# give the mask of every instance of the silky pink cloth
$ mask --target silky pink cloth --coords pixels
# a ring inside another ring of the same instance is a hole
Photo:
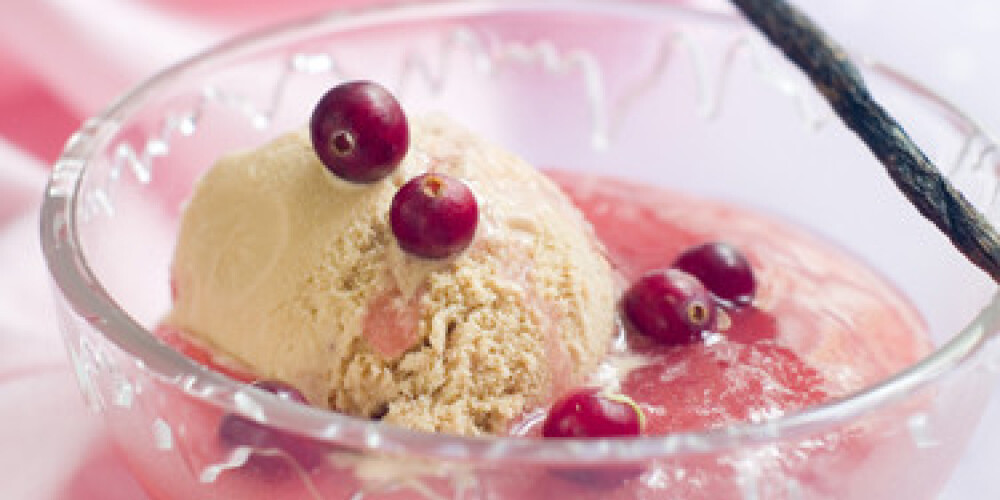
[[[254,0],[85,0],[0,0],[0,143],[0,444],[0,500],[146,500],[104,434],[100,419],[85,410],[59,337],[37,235],[38,205],[49,163],[54,160],[62,143],[83,118],[98,111],[115,96],[154,71],[238,32],[332,7],[354,7],[368,0]],[[920,15],[943,7],[930,1],[801,0],[842,38],[852,26],[862,26],[853,44],[883,50],[889,60],[902,61],[909,71],[934,82],[967,108],[980,108],[987,123],[1000,117],[992,90],[1000,77],[1000,71],[976,59],[978,47],[995,47],[1000,38],[1000,5],[991,0],[961,0],[950,4],[952,17],[928,20]],[[1000,498],[1000,484],[993,471],[1000,456],[1000,404],[994,402],[968,456],[942,499]],[[904,45],[894,52],[881,25],[868,25],[864,20],[890,18],[906,18],[893,25]],[[708,4],[724,4],[723,0],[701,0]],[[937,26],[950,26],[951,31],[934,31]]]

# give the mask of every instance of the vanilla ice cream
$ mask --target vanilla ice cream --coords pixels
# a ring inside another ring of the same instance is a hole
[[[547,178],[520,159],[480,139],[440,116],[411,119],[411,146],[403,162],[389,177],[371,184],[350,184],[329,174],[314,153],[307,132],[288,133],[257,150],[223,157],[199,182],[183,215],[172,271],[178,295],[166,322],[238,361],[262,379],[277,379],[296,385],[313,404],[354,415],[377,418],[416,429],[473,435],[504,432],[515,417],[583,381],[607,350],[615,329],[616,288],[613,274],[582,215]],[[446,259],[430,260],[412,256],[399,249],[387,220],[393,195],[406,180],[428,171],[445,173],[466,181],[479,201],[480,219],[474,241],[464,252]]]

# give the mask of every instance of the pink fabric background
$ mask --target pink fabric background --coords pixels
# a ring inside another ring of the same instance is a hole
[[[98,111],[115,96],[159,68],[243,30],[335,6],[360,5],[369,0],[86,0],[0,0],[0,345],[0,472],[0,498],[34,500],[146,500],[104,437],[99,419],[85,412],[55,326],[46,275],[37,241],[37,208],[45,177],[63,142],[83,118]],[[958,0],[948,3],[931,0],[802,0],[798,1],[838,37],[917,76],[970,112],[992,130],[1000,123],[1000,100],[995,97],[1000,75],[994,51],[1000,40],[1000,3],[993,0]],[[994,470],[1000,454],[1000,398],[998,394],[971,447],[942,500],[1000,499],[1000,481]],[[724,7],[722,0],[703,0]]]

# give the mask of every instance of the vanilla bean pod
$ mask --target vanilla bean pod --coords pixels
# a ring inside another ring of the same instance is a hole
[[[985,218],[941,173],[911,139],[897,121],[871,96],[858,69],[851,61],[846,51],[819,28],[804,14],[784,0],[731,0],[732,4],[799,68],[804,71],[846,125],[857,134],[879,160],[897,186],[923,216],[936,225],[969,260],[992,277],[995,281],[1000,282],[1000,236]]]

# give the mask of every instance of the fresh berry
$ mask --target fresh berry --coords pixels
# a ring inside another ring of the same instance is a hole
[[[674,262],[673,267],[685,271],[698,278],[709,291],[719,298],[737,305],[746,305],[752,301],[757,287],[753,271],[746,257],[736,248],[730,244],[718,242],[709,242],[691,248],[682,253]]]
[[[310,469],[319,464],[322,454],[317,444],[305,438],[272,428],[267,425],[239,415],[228,414],[222,417],[219,429],[219,437],[222,443],[229,447],[250,447],[253,452],[244,467],[247,472],[260,477],[274,480],[289,477],[294,474],[293,462],[303,469]],[[307,405],[306,399],[297,389],[285,383],[276,381],[255,381],[253,386],[270,393],[285,401]]]
[[[474,195],[465,183],[455,178],[439,173],[429,173],[415,177],[402,186],[394,196],[390,210],[390,222],[391,228],[401,248],[407,252],[424,258],[444,258],[455,254],[465,249],[473,239],[478,221],[478,205]]]
[[[313,112],[310,123],[310,133],[313,146],[322,163],[335,175],[347,181],[359,183],[370,183],[386,177],[400,162],[409,147],[409,131],[406,116],[400,105],[391,93],[377,83],[366,81],[352,81],[333,87],[318,102]]]
[[[654,270],[643,275],[626,290],[623,299],[623,307],[626,318],[640,333],[669,345],[679,345],[696,341],[701,338],[702,332],[713,327],[716,313],[710,294],[697,278],[683,271],[677,269]]]
[[[636,403],[626,396],[602,394],[595,389],[584,389],[573,393],[556,402],[549,412],[542,429],[543,436],[547,438],[597,438],[636,437],[641,434],[645,425],[645,416]],[[605,489],[618,487],[626,481],[641,475],[642,468],[634,465],[616,465],[600,464],[592,467],[555,468],[551,469],[552,473],[563,478],[586,485],[587,489],[594,488]]]
[[[630,437],[638,436],[642,430],[644,416],[638,406],[625,396],[600,394],[596,389],[585,389],[573,393],[556,402],[551,409],[543,425],[543,436],[547,438],[585,438]]]

